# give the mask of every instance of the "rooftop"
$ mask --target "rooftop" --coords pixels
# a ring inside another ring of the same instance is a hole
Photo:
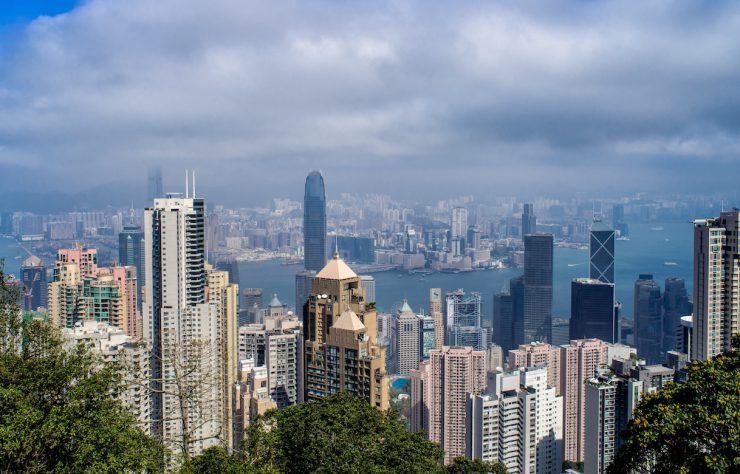
[[[316,276],[318,278],[337,280],[341,280],[353,278],[357,278],[356,273],[341,259],[336,252],[334,256]]]

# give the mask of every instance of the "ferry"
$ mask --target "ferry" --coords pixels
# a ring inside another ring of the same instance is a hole
[[[678,266],[678,264],[677,262],[667,261],[662,264],[665,266]]]

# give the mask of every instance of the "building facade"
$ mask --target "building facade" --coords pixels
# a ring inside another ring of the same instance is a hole
[[[306,179],[304,194],[304,220],[303,224],[304,236],[304,268],[307,270],[320,271],[326,263],[326,195],[323,177],[320,172],[315,170],[310,172]]]
[[[520,342],[524,344],[536,341],[543,342],[550,342],[552,337],[553,265],[553,236],[549,234],[532,234],[524,237],[525,252],[524,278],[523,341]]]

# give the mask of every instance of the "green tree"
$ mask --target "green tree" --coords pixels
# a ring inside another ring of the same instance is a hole
[[[656,393],[647,395],[638,405],[625,435],[625,443],[609,469],[609,473],[723,473],[740,472],[740,354],[738,350],[740,340],[736,334],[733,340],[734,351],[719,355],[707,361],[694,362],[688,369],[689,374],[688,381],[682,384],[670,384]]]
[[[446,466],[444,472],[447,474],[507,474],[507,470],[504,464],[500,463],[494,463],[482,461],[478,459],[472,460],[462,457],[458,457],[453,460],[453,462]]]
[[[161,470],[163,451],[159,444],[145,434],[115,396],[123,389],[119,367],[104,364],[82,346],[69,351],[65,350],[59,332],[44,320],[22,321],[16,289],[7,284],[0,261],[0,472],[153,472]]]
[[[422,435],[409,433],[396,412],[383,412],[344,392],[321,400],[293,406],[279,411],[271,410],[249,428],[244,448],[247,454],[247,461],[252,467],[272,469],[287,473],[329,472],[360,473],[428,473],[441,472],[443,452],[439,446],[425,439]]]
[[[228,453],[223,447],[212,447],[205,450],[197,456],[191,458],[181,469],[181,474],[250,474],[259,472],[246,464],[238,456]]]

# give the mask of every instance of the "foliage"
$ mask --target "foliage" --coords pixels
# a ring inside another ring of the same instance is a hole
[[[682,384],[670,384],[656,393],[647,395],[638,405],[626,433],[625,443],[609,469],[610,473],[709,473],[740,472],[740,353],[738,344],[740,340],[737,335],[733,339],[734,351],[719,355],[710,360],[694,362],[689,368],[688,381]]]
[[[255,468],[272,468],[285,473],[337,472],[384,473],[388,472],[419,473],[440,472],[443,452],[439,446],[425,439],[422,435],[409,433],[396,412],[383,412],[345,392],[318,401],[295,405],[279,411],[271,410],[249,428],[245,445],[248,463]]]
[[[219,473],[226,474],[250,474],[258,472],[243,462],[238,456],[230,454],[222,447],[212,447],[205,450],[199,455],[191,458],[181,469],[181,474],[215,474]]]
[[[114,396],[122,389],[121,376],[117,367],[101,364],[98,358],[81,346],[69,351],[65,350],[58,331],[45,321],[35,320],[23,322],[14,289],[7,285],[0,264],[0,472],[116,472],[129,471],[148,472],[159,471],[163,456],[162,448],[138,428],[134,419]]]
[[[563,469],[564,471],[568,469],[573,469],[579,472],[583,472],[584,470],[584,463],[579,461],[573,461],[567,460],[563,462]],[[632,354],[629,355],[632,356]]]
[[[478,459],[472,460],[462,457],[458,457],[453,460],[453,462],[446,466],[444,472],[447,474],[507,474],[507,470],[504,464],[500,463],[494,463],[482,461]]]

